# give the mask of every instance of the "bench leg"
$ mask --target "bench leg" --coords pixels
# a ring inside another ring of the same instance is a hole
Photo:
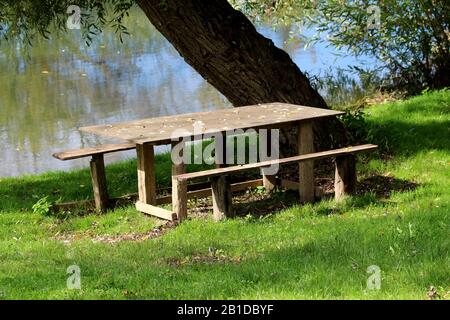
[[[181,222],[187,218],[187,185],[186,181],[181,181],[177,179],[172,179],[172,210],[176,215],[178,221]]]
[[[156,205],[156,185],[155,170],[154,149],[153,145],[149,144],[139,144],[136,146],[137,154],[138,186],[139,194],[139,201],[144,204]]]
[[[354,155],[348,155],[344,156],[336,157],[335,180],[335,199],[340,200],[347,195],[354,194],[356,190],[356,183],[357,179],[356,174],[356,159]]]
[[[219,221],[225,218],[233,216],[231,187],[230,185],[228,176],[221,176],[219,177],[214,177],[211,184],[212,188],[213,210],[214,216],[214,220]]]
[[[315,188],[314,165],[314,161],[307,161],[299,163],[299,188],[300,202],[305,203],[310,203],[314,202],[315,198]],[[313,121],[305,121],[303,122],[299,122],[298,127],[298,155],[306,154],[314,152],[314,144]]]
[[[94,195],[95,202],[96,208],[98,212],[106,212],[109,204],[109,198],[107,188],[106,176],[105,171],[104,158],[103,154],[93,156],[90,162],[91,175]]]
[[[176,215],[179,222],[181,222],[187,218],[187,181],[181,181],[172,178],[172,210]],[[172,164],[172,177],[181,174],[185,173],[186,169],[185,168],[185,163],[179,164]],[[178,143],[174,142],[172,145],[172,150]],[[181,157],[184,155],[180,152],[179,156]]]

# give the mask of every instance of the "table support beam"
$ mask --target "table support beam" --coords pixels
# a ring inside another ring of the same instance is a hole
[[[214,221],[219,221],[233,216],[232,199],[231,187],[229,181],[229,176],[221,176],[219,177],[213,177],[211,184],[212,189],[213,211]]]
[[[272,192],[275,188],[277,184],[276,177],[275,175],[266,175],[263,168],[261,171],[263,181],[263,185],[266,191],[268,192]],[[265,145],[261,144],[260,143],[260,148],[265,148],[263,149],[261,154],[269,155],[272,156],[272,133],[271,129],[267,129],[267,137],[265,143]]]
[[[215,221],[219,221],[232,216],[232,195],[230,181],[228,176],[220,176],[222,177],[213,178],[211,182],[212,193],[213,207],[213,216]],[[215,142],[216,144],[215,155],[216,153],[216,168],[223,168],[227,167],[227,148],[226,133],[222,131],[221,135],[222,139],[221,143]]]
[[[91,174],[95,204],[97,211],[103,213],[108,209],[109,202],[109,198],[107,188],[106,176],[105,172],[104,157],[102,153],[97,155],[93,155],[90,164]]]
[[[138,179],[139,201],[144,204],[156,205],[156,184],[155,169],[154,146],[151,144],[138,144],[136,148],[137,152],[137,161]]]
[[[307,161],[299,163],[299,187],[300,203],[310,203],[314,202],[315,198],[315,187],[314,166],[314,162],[313,160]],[[307,121],[303,121],[298,123],[298,155],[306,154],[314,152],[314,144],[313,121],[309,120]]]
[[[181,181],[172,178],[172,211],[176,214],[178,221],[181,222],[187,218],[187,180],[181,180]],[[186,172],[185,164],[183,163],[177,164],[173,163],[172,168],[172,177],[182,174]],[[172,142],[172,163],[175,156],[183,157],[183,150],[177,156],[173,154],[174,149],[177,145],[182,144],[182,150],[187,146],[184,142]]]
[[[221,132],[223,133],[217,134],[217,138],[221,138],[222,141],[215,141],[215,156],[216,168],[223,168],[227,166],[227,137],[225,132]]]

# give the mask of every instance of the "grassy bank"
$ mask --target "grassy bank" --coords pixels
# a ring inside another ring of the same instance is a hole
[[[192,219],[154,239],[143,241],[104,241],[119,235],[135,236],[148,233],[162,222],[136,212],[133,207],[118,209],[101,216],[72,214],[56,217],[33,213],[31,207],[40,198],[48,196],[50,201],[71,201],[91,198],[90,178],[87,170],[68,173],[55,173],[15,179],[0,179],[0,299],[33,298],[163,299],[170,298],[204,299],[208,298],[287,298],[339,298],[409,298],[426,299],[431,286],[435,287],[441,298],[448,297],[450,262],[449,254],[450,150],[450,91],[441,91],[425,94],[407,101],[375,106],[367,110],[365,118],[369,129],[370,142],[379,143],[389,156],[374,156],[358,164],[360,182],[370,181],[371,191],[338,204],[328,199],[312,206],[294,206],[261,218],[251,216],[215,223],[207,219]],[[135,164],[131,161],[109,166],[108,173],[112,195],[120,195],[136,191]],[[68,290],[66,268],[75,264],[81,268],[81,290]],[[366,283],[368,277],[367,268],[372,265],[380,266],[382,279],[380,290],[368,290]],[[157,178],[161,186],[169,184],[170,160],[164,156],[159,156]]]

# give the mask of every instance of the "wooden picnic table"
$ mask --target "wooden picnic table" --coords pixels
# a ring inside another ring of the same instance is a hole
[[[110,138],[124,140],[136,144],[137,156],[139,200],[136,206],[140,211],[166,219],[171,220],[175,218],[181,219],[185,217],[175,217],[174,213],[180,210],[174,208],[173,212],[156,207],[156,190],[154,152],[154,146],[170,144],[174,147],[178,141],[184,138],[195,140],[200,137],[193,135],[195,125],[202,124],[202,134],[224,134],[228,131],[240,129],[270,129],[294,126],[298,126],[298,155],[314,153],[314,144],[313,121],[316,119],[337,116],[343,114],[342,112],[283,103],[264,104],[212,111],[160,117],[139,120],[114,124],[92,126],[80,128],[80,131]],[[300,181],[299,188],[301,202],[312,202],[314,198],[314,184],[313,161],[306,161],[299,164]],[[176,176],[185,173],[185,164],[173,165],[172,176]],[[263,176],[264,184],[269,186],[273,183],[272,178]],[[174,185],[172,194],[178,194],[175,189],[180,186]],[[173,206],[185,205],[174,201]],[[174,131],[179,133],[174,135]]]

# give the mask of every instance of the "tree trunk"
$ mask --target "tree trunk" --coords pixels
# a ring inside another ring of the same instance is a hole
[[[327,104],[317,91],[312,88],[308,79],[300,70],[285,51],[275,47],[273,41],[262,36],[244,14],[236,10],[225,0],[139,0],[138,4],[152,23],[168,40],[194,69],[225,96],[235,106],[240,106],[271,102],[283,102],[323,108],[327,108]],[[345,137],[345,131],[339,121],[329,120],[315,123],[318,148],[338,145]],[[281,146],[282,153],[286,155],[296,149],[296,134],[291,129],[282,133]]]

